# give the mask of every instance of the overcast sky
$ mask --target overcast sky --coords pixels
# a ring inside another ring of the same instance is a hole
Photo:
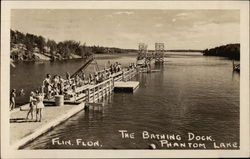
[[[240,39],[240,12],[237,10],[44,10],[22,10],[12,10],[11,15],[11,29],[20,31],[26,33],[31,33],[37,35],[41,35],[47,38],[57,41],[72,40],[79,41],[82,43],[86,42],[87,45],[95,45],[125,48],[138,48],[138,43],[143,42],[148,44],[149,49],[154,49],[154,42],[164,42],[167,49],[204,49],[230,43],[239,43]]]

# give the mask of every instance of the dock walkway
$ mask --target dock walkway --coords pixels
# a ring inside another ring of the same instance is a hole
[[[35,119],[35,112],[34,114],[34,118],[32,121],[31,119],[27,120],[25,119],[28,111],[27,110],[19,111],[14,112],[10,114],[10,145],[11,145],[13,149],[17,149],[41,135],[46,132],[50,129],[65,121],[67,119],[80,111],[84,109],[84,103],[80,103],[82,104],[75,105],[53,106],[45,107],[43,110],[43,117],[41,122],[36,122]]]

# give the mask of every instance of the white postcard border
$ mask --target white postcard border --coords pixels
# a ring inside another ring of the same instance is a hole
[[[39,1],[3,1],[1,8],[1,33],[2,31],[1,40],[1,157],[6,158],[39,158],[43,157],[56,158],[58,157],[63,158],[74,158],[78,157],[93,158],[119,158],[117,157],[135,158],[172,157],[170,158],[181,157],[241,157],[245,157],[249,156],[249,2],[247,1],[169,1],[121,1],[117,2],[113,1],[86,1],[82,2],[76,1],[71,2],[67,1]],[[9,107],[10,61],[9,57],[10,39],[9,33],[10,31],[10,9],[35,9],[240,9],[241,19],[240,26],[241,30],[240,34],[241,38],[241,62],[240,85],[240,150],[11,150],[9,143]]]

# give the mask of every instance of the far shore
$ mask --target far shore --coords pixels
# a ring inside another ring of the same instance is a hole
[[[112,58],[117,58],[121,56],[133,56],[138,54],[131,52],[127,52],[129,53],[120,53],[104,54],[95,54],[93,55],[97,58],[107,58],[105,57]],[[13,62],[47,62],[52,61],[50,62],[54,61],[50,58],[49,57],[42,54],[36,53],[37,59],[32,61],[30,60],[18,60]],[[53,60],[55,61],[63,61],[80,59],[85,60],[87,57],[74,56],[74,57],[67,59]]]

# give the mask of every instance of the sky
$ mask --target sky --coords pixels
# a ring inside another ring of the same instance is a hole
[[[41,35],[46,38],[55,40],[57,42],[67,40],[72,40],[79,41],[88,45],[94,45],[124,48],[137,49],[139,43],[146,43],[149,49],[154,49],[154,44],[157,42],[161,42],[165,44],[165,49],[204,49],[231,43],[240,43],[240,14],[239,10],[159,10],[161,9],[153,10],[99,10],[87,10],[83,9],[79,10],[68,10],[31,9],[15,9],[11,11],[11,29],[25,33],[29,33],[37,35]]]

